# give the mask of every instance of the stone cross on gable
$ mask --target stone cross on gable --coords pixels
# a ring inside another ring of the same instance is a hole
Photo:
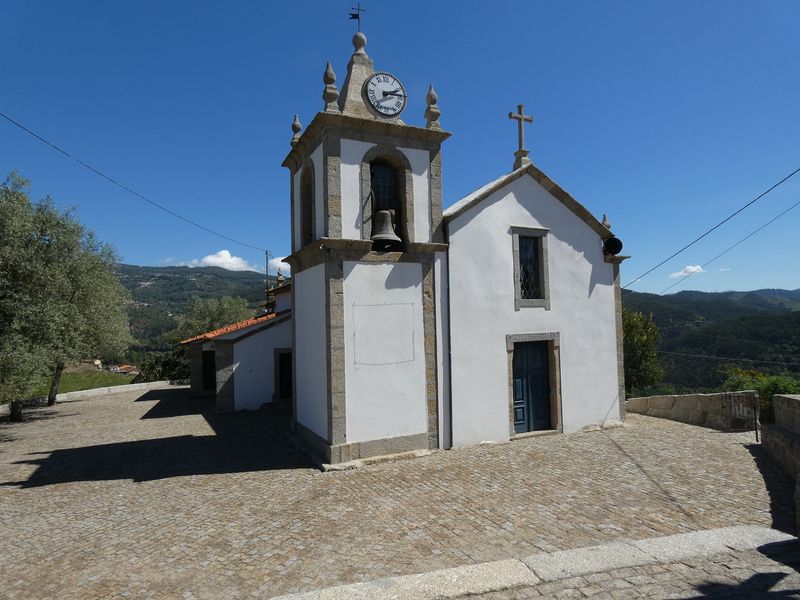
[[[518,136],[519,148],[515,153],[514,170],[518,169],[532,163],[528,156],[529,151],[524,148],[524,123],[533,123],[533,117],[529,115],[524,115],[524,105],[521,104],[517,106],[518,112],[516,113],[510,111],[507,118],[518,121]]]

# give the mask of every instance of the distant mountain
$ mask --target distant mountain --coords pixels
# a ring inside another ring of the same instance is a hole
[[[711,389],[718,385],[725,377],[724,370],[732,367],[747,368],[771,373],[790,372],[800,376],[800,290],[765,289],[745,292],[732,291],[715,293],[686,291],[664,296],[623,290],[623,304],[626,308],[652,315],[662,335],[659,345],[660,358],[666,370],[665,383],[674,386],[677,391]],[[735,360],[721,360],[717,358],[699,358],[698,355],[730,358]]]
[[[176,266],[156,267],[119,264],[117,271],[123,285],[131,294],[133,303],[129,311],[132,332],[137,341],[132,347],[131,359],[135,360],[141,353],[153,350],[166,350],[170,344],[163,335],[175,328],[178,318],[187,311],[192,298],[215,298],[225,296],[243,297],[254,309],[265,300],[266,275],[250,271],[231,271],[217,267],[194,267]]]

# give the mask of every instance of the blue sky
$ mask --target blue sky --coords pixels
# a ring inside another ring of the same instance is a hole
[[[364,1],[367,51],[379,69],[393,72],[406,86],[410,98],[403,118],[408,123],[422,125],[428,83],[438,89],[442,127],[454,133],[442,149],[445,206],[511,169],[517,130],[506,114],[521,102],[536,119],[525,133],[533,162],[599,217],[606,212],[631,259],[622,266],[625,284],[800,166],[800,3],[793,0],[674,2],[382,2]],[[347,20],[351,0],[288,2],[137,2],[4,0],[4,31],[0,39],[0,110],[104,172],[158,202],[224,234],[284,256],[289,250],[288,171],[279,165],[288,151],[294,113],[306,124],[322,106],[322,74],[329,59],[342,84],[355,23]],[[75,206],[80,219],[117,248],[124,261],[135,264],[197,263],[224,250],[252,265],[263,265],[264,254],[203,233],[153,208],[80,167],[0,119],[0,174],[16,169],[33,182],[33,196],[52,195],[60,206]],[[800,287],[797,235],[800,225],[800,206],[702,272],[673,289],[715,290]],[[800,173],[713,234],[632,287],[658,293],[676,280],[669,275],[702,263],[800,199]]]

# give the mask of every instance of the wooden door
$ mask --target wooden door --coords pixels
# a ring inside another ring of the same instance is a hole
[[[548,344],[545,340],[541,342],[523,342],[514,344],[512,371],[513,375],[514,413],[514,427],[515,433],[552,429],[550,398]]]

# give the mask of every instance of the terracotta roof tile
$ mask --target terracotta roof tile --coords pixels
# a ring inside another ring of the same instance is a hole
[[[182,346],[183,345],[200,340],[211,339],[221,335],[237,331],[257,324],[266,322],[283,315],[286,311],[280,313],[273,313],[245,320],[229,325],[180,341]]]

